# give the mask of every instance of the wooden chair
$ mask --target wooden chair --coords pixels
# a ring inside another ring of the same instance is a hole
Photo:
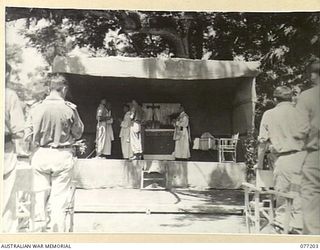
[[[245,192],[244,200],[245,204],[244,212],[246,221],[246,225],[249,233],[259,233],[267,226],[274,222],[274,205],[276,197],[281,197],[285,198],[286,203],[286,207],[284,227],[284,234],[288,233],[289,229],[290,216],[293,200],[297,194],[293,193],[284,193],[273,190],[273,172],[269,170],[257,170],[256,177],[256,185],[249,183],[243,183],[242,186],[244,188]],[[253,198],[254,199],[250,200],[250,194],[253,194]]]
[[[234,134],[231,138],[220,138],[219,141],[218,148],[219,158],[219,162],[236,162],[236,153],[237,145],[239,138],[239,133],[236,133],[238,134]],[[232,160],[227,161],[225,157],[226,152],[227,153],[231,155]]]
[[[140,189],[143,190],[165,190],[166,188],[166,183],[167,177],[166,179],[167,171],[167,164],[163,163],[165,165],[161,166],[158,164],[161,164],[160,161],[152,161],[151,165],[147,167],[146,165],[141,167],[141,178]]]

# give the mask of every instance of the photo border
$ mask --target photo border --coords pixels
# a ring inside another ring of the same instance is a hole
[[[252,12],[281,12],[304,11],[316,12],[320,10],[320,0],[272,0],[264,1],[250,0],[230,0],[226,1],[210,0],[123,0],[100,0],[88,1],[70,0],[66,1],[58,0],[2,0],[0,4],[0,17],[3,22],[0,27],[0,42],[1,50],[0,71],[2,87],[0,91],[3,100],[4,93],[5,69],[5,7],[27,7],[50,8],[100,9],[123,10],[156,10],[161,11],[165,10],[178,11],[200,11],[223,12],[237,12],[241,11]],[[276,235],[223,234],[159,234],[149,233],[145,234],[109,233],[77,233],[55,234],[44,233],[40,234],[32,234],[19,233],[17,234],[0,234],[0,239],[1,243],[9,242],[24,243],[39,242],[64,243],[68,242],[73,243],[99,243],[130,242],[134,243],[143,242],[163,242],[167,243],[180,242],[186,243],[193,242],[214,243],[227,242],[238,243],[242,242],[251,243],[260,243],[264,242],[273,243],[316,243],[320,241],[319,236]],[[4,121],[4,100],[0,105],[0,120]],[[1,160],[4,151],[3,140],[0,145],[0,152]],[[0,129],[1,137],[4,133],[4,122],[1,123]],[[0,178],[0,187],[2,187],[2,178]],[[2,192],[0,192],[0,198],[2,198]],[[3,170],[2,166],[0,172]]]

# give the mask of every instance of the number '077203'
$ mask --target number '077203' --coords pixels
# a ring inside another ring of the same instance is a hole
[[[319,248],[318,244],[314,244],[302,243],[301,245],[300,243],[300,248],[303,249],[318,249]]]

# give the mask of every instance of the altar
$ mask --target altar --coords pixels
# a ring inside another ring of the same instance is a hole
[[[174,160],[172,153],[174,150],[174,143],[173,139],[174,129],[162,129],[158,128],[160,129],[145,129],[144,132],[144,159],[148,159],[169,160]]]

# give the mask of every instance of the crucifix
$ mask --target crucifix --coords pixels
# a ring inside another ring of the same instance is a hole
[[[160,105],[155,105],[153,102],[151,105],[147,105],[146,107],[147,109],[151,108],[152,110],[152,117],[151,124],[152,128],[155,128],[156,126],[156,121],[159,121],[155,119],[155,109],[160,109]]]

